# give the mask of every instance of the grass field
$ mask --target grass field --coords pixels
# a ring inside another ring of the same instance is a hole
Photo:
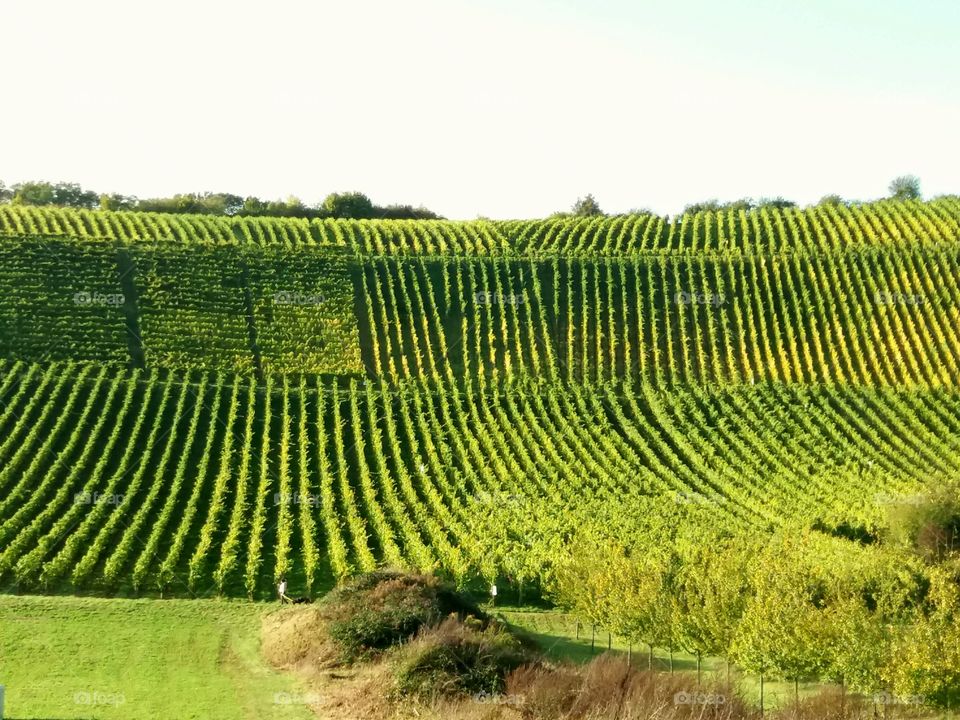
[[[42,719],[71,720],[85,718],[235,720],[285,718],[300,720],[315,717],[303,702],[311,698],[294,684],[293,678],[275,672],[264,663],[259,652],[260,617],[271,608],[261,603],[175,600],[119,600],[67,597],[0,596],[0,684],[6,687],[6,720]]]
[[[297,686],[295,678],[270,669],[259,654],[261,617],[274,606],[260,603],[208,600],[141,600],[0,595],[0,684],[6,685],[6,720],[113,718],[191,718],[204,719],[289,718],[298,720],[316,717],[309,711],[310,691]],[[583,663],[608,649],[608,634],[598,630],[591,649],[591,628],[581,624],[578,638],[576,618],[558,611],[504,608],[501,615],[513,626],[529,633],[552,660]],[[775,707],[792,699],[793,684],[769,682],[766,687],[767,707]],[[677,651],[673,658],[674,672],[688,673],[695,686],[695,658]],[[734,673],[733,681],[749,697],[758,694],[757,680]],[[703,674],[725,674],[725,662],[710,657],[703,662]],[[655,649],[654,668],[669,672],[669,653]],[[646,646],[633,646],[634,662],[643,668],[648,661]],[[619,638],[610,638],[611,651],[626,654],[628,645]],[[821,686],[811,683],[800,685],[801,696],[814,692]]]

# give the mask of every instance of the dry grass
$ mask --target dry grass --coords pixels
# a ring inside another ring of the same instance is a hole
[[[275,667],[285,669],[297,669],[305,666],[314,669],[330,668],[336,664],[337,650],[329,640],[326,630],[326,620],[321,609],[316,606],[288,606],[266,615],[263,620],[261,633],[262,641],[262,652],[267,661]]]
[[[514,697],[524,718],[544,720],[669,720],[684,718],[708,718],[722,720],[753,717],[753,713],[739,697],[720,684],[707,682],[699,686],[687,675],[637,671],[620,658],[604,655],[582,667],[569,666],[526,668],[517,671],[508,678],[507,694]]]

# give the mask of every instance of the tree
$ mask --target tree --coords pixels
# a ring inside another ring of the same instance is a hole
[[[698,681],[701,658],[705,655],[727,655],[746,606],[750,585],[749,569],[755,556],[750,537],[726,537],[710,530],[704,530],[677,544],[680,555],[680,567],[675,579],[671,598],[676,637],[679,645],[698,658]]]
[[[46,205],[64,206],[91,209],[96,208],[99,204],[99,196],[93,191],[84,190],[78,183],[50,183],[45,181],[21,183],[13,186],[13,202],[17,204],[41,206]]]
[[[53,205],[55,196],[53,185],[48,182],[26,182],[15,184],[12,189],[13,191],[13,203],[23,205]]]
[[[331,193],[325,198],[320,207],[321,213],[328,217],[337,218],[351,218],[358,219],[373,218],[375,214],[373,203],[365,194],[358,192],[345,192],[341,193]]]
[[[267,209],[267,203],[257,197],[249,196],[244,199],[243,204],[238,214],[246,216],[257,216],[265,214]]]
[[[778,209],[782,209],[796,207],[797,205],[794,201],[788,200],[780,196],[772,198],[761,198],[757,203],[757,207]]]
[[[817,204],[819,206],[838,206],[846,204],[846,202],[839,194],[827,194],[820,199]]]
[[[572,208],[573,215],[578,216],[599,216],[604,214],[595,198],[592,194],[588,194],[582,198],[578,198]]]
[[[398,205],[395,204],[386,206],[374,206],[374,212],[376,217],[383,219],[441,219],[439,215],[422,206],[418,207],[414,207],[411,205]]]
[[[894,692],[901,696],[918,696],[942,706],[953,705],[960,699],[960,589],[949,572],[938,569],[931,573],[931,584],[928,607],[919,609],[913,622],[905,625],[905,630],[895,643],[889,668],[889,676]]]
[[[774,539],[757,560],[751,580],[751,592],[732,644],[732,656],[744,669],[764,675],[774,674],[794,681],[819,676],[827,670],[834,643],[824,609],[828,587],[824,564],[807,537],[795,538],[786,535]]]
[[[13,195],[13,191],[5,186],[5,184],[0,180],[0,203],[7,203],[12,199]]]
[[[130,196],[125,196],[118,193],[101,194],[99,198],[99,206],[101,210],[109,210],[114,211],[127,210],[131,210],[135,208],[138,202],[136,197]]]
[[[721,209],[728,210],[737,211],[741,210],[748,211],[757,206],[754,202],[752,198],[743,198],[722,204]]]
[[[920,179],[913,175],[904,175],[896,178],[889,184],[889,191],[892,198],[896,200],[916,200],[921,198]]]
[[[685,207],[683,212],[691,214],[708,211],[719,211],[724,207],[717,199],[711,199],[705,201],[689,204]]]

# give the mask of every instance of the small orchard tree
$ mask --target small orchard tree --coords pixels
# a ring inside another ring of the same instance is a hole
[[[920,179],[913,175],[904,175],[896,178],[891,182],[888,189],[892,198],[898,200],[915,200],[921,198]]]
[[[927,607],[919,607],[912,622],[903,625],[903,631],[894,642],[886,675],[895,694],[902,696],[920,696],[928,702],[944,706],[955,706],[960,699],[960,589],[951,573],[938,567],[930,570],[930,586]]]
[[[617,606],[619,592],[622,586],[622,572],[625,566],[622,550],[614,540],[593,537],[585,533],[576,537],[569,546],[567,556],[557,564],[554,575],[554,593],[558,604],[593,624],[611,629],[616,623]]]
[[[732,656],[742,667],[763,677],[773,675],[796,681],[821,676],[828,669],[832,643],[829,626],[824,622],[824,604],[827,599],[828,584],[806,539],[786,536],[774,539],[758,558],[751,579],[751,596],[747,603],[732,644]]]
[[[750,589],[750,567],[754,556],[749,538],[725,538],[708,533],[708,537],[692,538],[687,542],[680,544],[681,564],[675,580],[673,598],[675,635],[680,646],[697,657],[698,683],[703,655],[728,655],[738,625],[746,607]]]

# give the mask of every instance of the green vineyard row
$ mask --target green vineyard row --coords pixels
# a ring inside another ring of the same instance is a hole
[[[767,531],[791,521],[821,528],[877,526],[889,506],[960,470],[960,395],[952,390],[846,387],[773,383],[708,388],[696,385],[666,389],[646,383],[589,387],[548,382],[515,382],[471,390],[417,379],[393,385],[353,379],[346,383],[299,376],[267,377],[263,384],[248,376],[222,373],[122,370],[81,363],[34,364],[5,361],[0,372],[0,587],[36,590],[81,589],[112,593],[183,593],[264,596],[281,575],[303,589],[382,564],[441,571],[456,578],[495,577],[512,529],[553,528],[543,536],[559,538],[603,506],[645,508],[643,512],[699,518],[715,527]],[[550,544],[512,552],[509,561],[532,577],[550,564]]]
[[[891,248],[913,243],[929,246],[960,241],[960,197],[944,197],[928,202],[882,202],[805,208],[704,211],[684,214],[672,219],[647,214],[521,221],[320,220],[232,217],[76,210],[6,205],[0,207],[0,236],[16,237],[33,236],[109,240],[125,243],[166,243],[298,248],[307,247],[339,247],[362,256],[399,254],[493,256],[573,257],[693,254],[698,255],[765,255],[797,252],[807,254],[870,248]]]
[[[752,383],[764,381],[954,386],[960,381],[960,245],[769,257],[651,257],[586,259],[375,257],[360,260],[309,248],[290,250],[189,245],[115,247],[106,243],[13,239],[0,243],[0,355],[14,360],[89,360],[153,368],[192,368],[263,375],[289,373],[358,375],[390,381],[414,377],[479,384],[520,376],[593,383],[616,381]]]

